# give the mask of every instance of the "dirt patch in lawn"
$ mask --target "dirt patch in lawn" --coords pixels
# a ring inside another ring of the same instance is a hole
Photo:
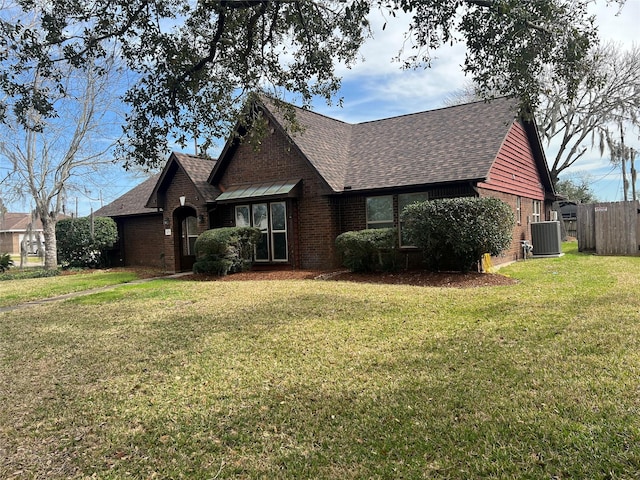
[[[294,270],[278,270],[276,271],[252,271],[233,274],[225,277],[220,277],[201,274],[189,274],[181,276],[180,280],[201,281],[231,281],[264,280],[313,279],[331,281],[343,281],[385,284],[445,287],[466,288],[489,286],[511,285],[517,283],[514,279],[498,274],[484,274],[473,272],[462,273],[458,272],[430,272],[418,270],[378,273],[354,273],[342,271]]]

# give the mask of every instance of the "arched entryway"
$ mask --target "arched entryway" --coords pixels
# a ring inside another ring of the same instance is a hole
[[[197,226],[197,213],[195,209],[191,207],[180,207],[174,211],[174,222],[176,233],[174,246],[176,253],[176,271],[187,271],[192,269],[195,261],[195,251],[194,249],[195,241],[198,235]]]

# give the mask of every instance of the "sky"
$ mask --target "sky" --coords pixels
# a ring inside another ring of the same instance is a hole
[[[448,96],[454,94],[471,80],[463,74],[462,65],[466,48],[461,44],[444,47],[435,52],[431,68],[416,70],[402,70],[399,64],[391,60],[396,57],[403,42],[407,24],[402,18],[386,19],[377,13],[370,18],[374,36],[366,42],[360,53],[361,60],[349,69],[339,65],[338,72],[342,77],[342,87],[338,97],[342,99],[342,106],[327,106],[324,100],[319,100],[312,105],[316,112],[351,123],[355,123],[424,111],[443,107]],[[640,0],[628,0],[620,13],[616,3],[608,5],[605,0],[600,0],[592,7],[603,43],[610,39],[624,47],[640,43],[637,26],[640,21]],[[596,149],[560,178],[587,174],[593,190],[601,201],[622,201],[622,182],[620,170],[612,168],[607,158],[601,158]],[[77,197],[69,197],[67,211],[85,215],[116,199],[144,179],[126,172],[120,167],[114,167],[113,171],[105,180],[102,188],[89,190]],[[626,139],[640,151],[640,132],[634,132]],[[13,204],[14,210],[29,211],[29,203]],[[553,158],[554,146],[546,146],[548,159]],[[382,26],[386,21],[387,25],[383,32]],[[186,149],[185,153],[195,153]]]

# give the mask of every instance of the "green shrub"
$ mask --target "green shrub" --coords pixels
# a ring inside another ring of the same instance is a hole
[[[336,239],[336,247],[343,260],[343,265],[352,271],[359,272],[382,270],[390,270],[395,268],[395,259],[397,240],[397,230],[393,228],[384,228],[380,229],[371,229],[341,233]]]
[[[0,254],[0,273],[4,272],[8,270],[13,266],[14,266],[14,263],[9,253],[3,253],[5,254]]]
[[[430,201],[408,205],[401,214],[401,220],[404,224],[403,230],[412,244],[422,249],[428,268],[439,270],[455,270],[466,271],[475,267],[483,254],[497,255],[509,246],[511,242],[514,223],[514,216],[510,207],[499,199],[491,198],[457,198]]]
[[[58,261],[64,268],[77,267],[83,268],[85,267],[94,268],[106,266],[106,250],[112,247],[118,239],[117,226],[113,219],[106,217],[93,217],[93,228],[90,217],[59,220],[56,225],[56,234]]]
[[[221,276],[246,270],[251,267],[252,261],[253,248],[262,235],[259,229],[250,227],[226,227],[204,231],[196,240],[195,245],[196,261],[193,267],[194,273],[209,273]]]

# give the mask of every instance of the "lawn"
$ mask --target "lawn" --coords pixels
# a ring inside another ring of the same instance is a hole
[[[0,478],[338,478],[400,478],[467,479],[471,478],[594,479],[639,478],[640,455],[640,258],[615,258],[581,255],[571,245],[563,258],[519,262],[500,271],[520,281],[512,286],[461,289],[379,285],[309,280],[256,282],[192,282],[164,279],[61,302],[0,314]]]
[[[19,304],[87,290],[93,288],[97,288],[129,282],[137,279],[136,273],[121,270],[107,271],[94,270],[81,273],[51,277],[14,280],[7,280],[0,282],[0,308]],[[18,272],[18,268],[13,268],[8,275]]]

